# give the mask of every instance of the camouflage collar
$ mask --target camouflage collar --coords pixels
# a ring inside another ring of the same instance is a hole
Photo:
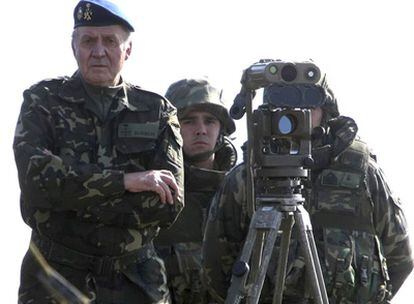
[[[70,77],[65,77],[63,82],[58,92],[58,96],[64,100],[71,103],[85,103],[87,94],[83,86],[82,81],[80,77],[80,73],[77,71]]]
[[[58,96],[64,100],[71,103],[85,103],[88,95],[82,81],[79,71],[77,71],[70,77],[66,77],[63,82],[58,92]],[[134,91],[129,89],[130,85],[122,81],[122,91],[118,93],[118,100],[120,101],[118,110],[125,108],[127,108],[132,111],[148,111],[149,107],[145,103],[139,102],[134,102],[130,103],[129,100],[134,101],[136,97]]]

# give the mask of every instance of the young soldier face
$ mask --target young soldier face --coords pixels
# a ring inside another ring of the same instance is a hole
[[[78,27],[74,32],[72,43],[73,52],[78,64],[79,69],[82,76],[87,83],[98,86],[113,86],[119,83],[120,74],[125,61],[130,55],[132,46],[130,41],[128,41],[128,34],[121,26],[116,25],[98,27],[92,26],[86,26]]]
[[[181,129],[181,133],[183,140],[183,150],[188,156],[192,156],[213,150],[217,142],[220,132],[221,127],[220,122],[216,117],[208,112],[200,111],[190,111],[185,117],[180,120]]]

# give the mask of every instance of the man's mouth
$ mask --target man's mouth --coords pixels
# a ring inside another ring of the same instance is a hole
[[[104,65],[91,65],[92,68],[105,68],[108,66]]]
[[[208,145],[208,143],[203,141],[197,141],[192,143],[195,145]]]

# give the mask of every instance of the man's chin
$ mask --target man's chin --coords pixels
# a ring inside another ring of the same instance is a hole
[[[196,151],[190,151],[193,152],[189,154],[185,152],[184,153],[184,158],[189,161],[191,162],[195,162],[204,161],[208,159],[214,154],[214,150],[210,150],[204,149],[203,151],[199,151],[195,152]]]
[[[199,155],[201,155],[206,153],[210,151],[209,149],[195,149],[193,150],[189,153],[186,154],[190,156],[193,157]]]
[[[94,76],[86,78],[85,79],[86,82],[93,85],[98,86],[112,86],[114,81],[106,76],[100,76],[94,75]]]

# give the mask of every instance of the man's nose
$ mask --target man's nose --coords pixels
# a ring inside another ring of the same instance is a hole
[[[93,56],[97,57],[101,57],[105,56],[106,52],[106,50],[102,42],[98,41],[94,46],[94,47],[92,51]]]
[[[197,135],[205,134],[207,133],[207,129],[205,124],[201,122],[197,123],[197,126],[196,131]]]

